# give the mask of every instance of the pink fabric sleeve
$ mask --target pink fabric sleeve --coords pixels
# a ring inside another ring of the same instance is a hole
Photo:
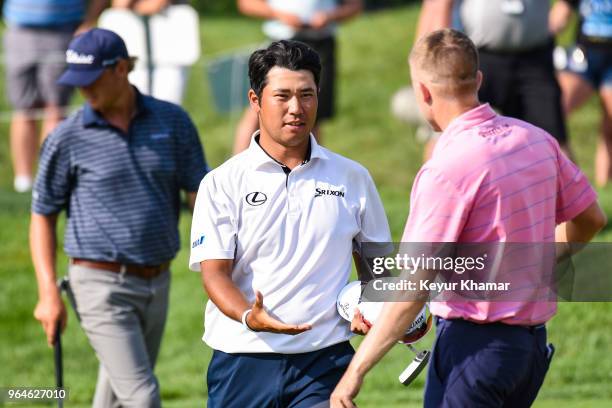
[[[416,176],[411,194],[411,208],[402,239],[403,242],[456,242],[467,219],[471,200],[461,194],[456,187],[435,170],[430,168],[424,168]]]
[[[556,223],[559,224],[572,219],[578,215],[594,202],[597,200],[597,194],[582,171],[558,149],[557,153],[559,170],[558,183],[558,190],[556,204]]]

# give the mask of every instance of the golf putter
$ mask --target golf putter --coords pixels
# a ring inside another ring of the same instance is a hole
[[[64,388],[63,375],[63,358],[61,340],[61,322],[58,322],[57,324],[54,342],[54,356],[55,370],[56,388]],[[78,321],[80,321],[80,316],[77,311],[74,296],[71,290],[68,278],[65,276],[57,281],[60,297],[65,293],[71,306],[74,311]],[[64,404],[63,398],[57,400],[59,408],[63,408]]]
[[[427,365],[431,356],[431,352],[427,350],[420,351],[410,344],[405,345],[415,354],[415,358],[411,362],[398,377],[400,382],[401,383],[406,386],[410,385],[418,376],[421,372]]]
[[[55,370],[56,388],[59,389],[63,388],[63,364],[62,357],[61,334],[61,322],[57,323],[54,344],[54,356]],[[63,399],[58,397],[57,402],[59,408],[63,408]]]
[[[53,347],[54,349],[54,359],[55,371],[56,389],[62,389],[64,385],[63,382],[63,360],[62,356],[61,333],[61,321],[57,321],[56,329]],[[64,279],[60,279],[57,283],[61,298],[62,293],[65,289],[64,283]],[[63,408],[63,399],[58,397],[57,402],[59,408]]]
[[[429,350],[420,351],[411,344],[413,343],[427,334],[432,325],[432,317],[430,314],[427,319],[418,326],[415,330],[417,332],[415,341],[403,341],[402,343],[406,345],[415,355],[414,359],[410,363],[399,376],[398,378],[401,383],[406,386],[410,385],[427,365],[430,359],[431,353]]]

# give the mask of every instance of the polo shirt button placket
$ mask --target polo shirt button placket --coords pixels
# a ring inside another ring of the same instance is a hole
[[[295,183],[293,180],[292,173],[288,173],[287,180],[287,191],[288,213],[290,215],[295,216],[299,214],[301,210],[301,206],[299,200],[299,195],[295,191]]]

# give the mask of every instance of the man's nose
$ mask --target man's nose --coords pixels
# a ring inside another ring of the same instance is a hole
[[[299,97],[297,96],[293,96],[289,101],[288,105],[288,109],[289,113],[297,114],[302,113],[303,109],[302,108],[302,104]]]

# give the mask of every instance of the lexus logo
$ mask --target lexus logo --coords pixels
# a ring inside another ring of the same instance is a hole
[[[245,201],[250,205],[253,206],[257,206],[261,205],[266,202],[267,198],[267,197],[264,193],[260,192],[251,192],[245,197]]]

